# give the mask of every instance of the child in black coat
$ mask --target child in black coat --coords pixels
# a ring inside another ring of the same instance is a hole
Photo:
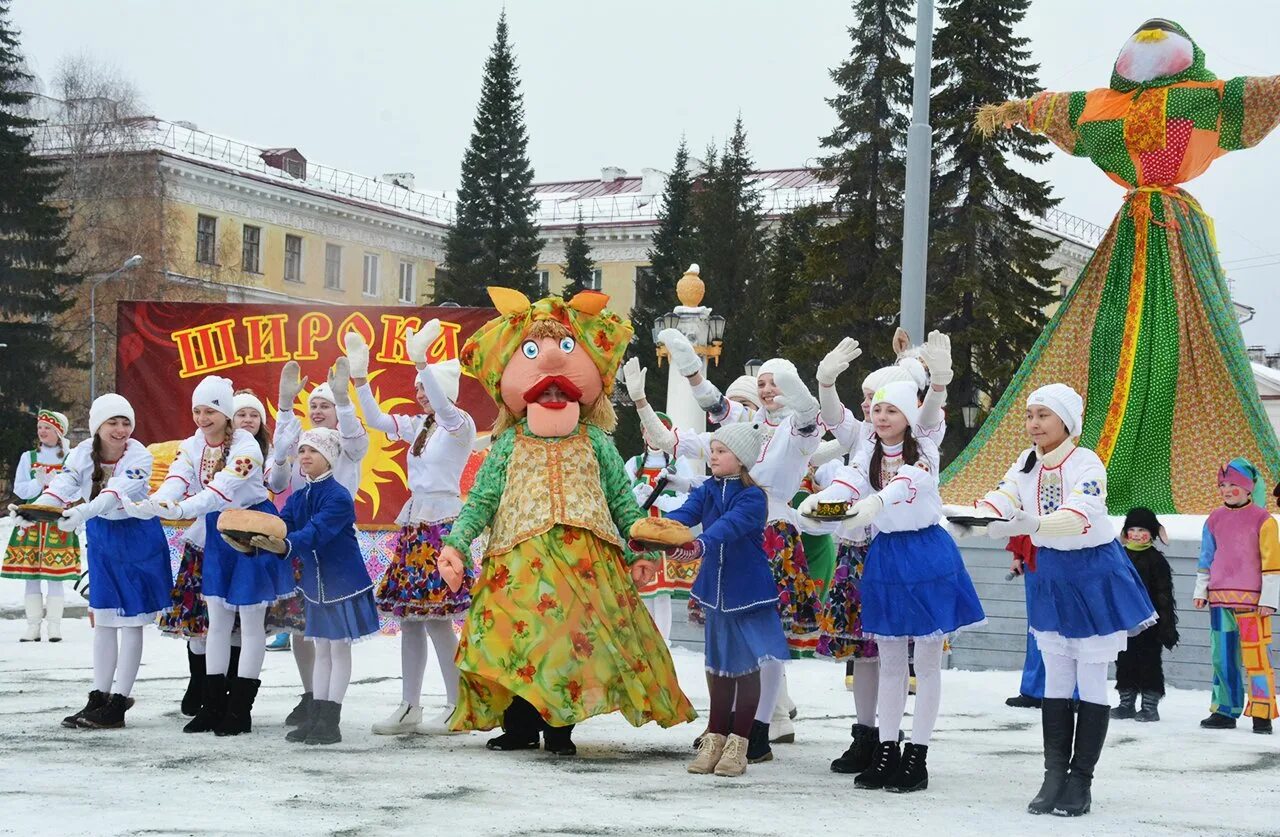
[[[1144,584],[1158,614],[1158,623],[1129,638],[1126,650],[1120,652],[1116,664],[1117,688],[1121,701],[1110,713],[1113,719],[1131,719],[1148,722],[1159,720],[1158,703],[1165,693],[1162,663],[1162,648],[1172,649],[1179,640],[1173,590],[1172,573],[1168,561],[1155,545],[1157,536],[1163,540],[1163,530],[1154,512],[1147,508],[1135,507],[1126,516],[1122,532],[1122,539],[1128,555]],[[1134,705],[1140,692],[1143,707],[1138,711]]]

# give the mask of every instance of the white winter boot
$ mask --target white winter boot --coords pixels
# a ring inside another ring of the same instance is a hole
[[[771,743],[795,743],[795,729],[788,712],[780,699],[772,714],[769,725],[769,739]]]
[[[439,736],[460,734],[460,732],[451,729],[449,723],[451,717],[456,709],[455,705],[446,705],[442,711],[435,716],[418,724],[415,731],[421,735],[435,735]]]
[[[20,638],[20,642],[39,642],[41,638],[40,627],[43,614],[43,597],[38,593],[25,595],[25,610],[28,626],[26,633]]]
[[[45,618],[48,641],[52,643],[60,642],[62,638],[60,630],[60,625],[64,608],[64,600],[61,596],[55,597],[51,596],[46,598]]]
[[[397,735],[414,733],[422,720],[422,708],[418,706],[411,706],[406,702],[402,702],[387,718],[372,725],[372,733],[380,735]]]

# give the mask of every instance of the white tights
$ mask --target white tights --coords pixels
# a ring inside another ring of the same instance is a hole
[[[1107,676],[1108,662],[1085,663],[1069,657],[1049,652],[1043,652],[1045,671],[1045,698],[1054,699],[1071,699],[1078,686],[1080,701],[1108,706]]]
[[[139,671],[143,645],[143,626],[118,628],[95,626],[93,630],[93,679],[94,689],[105,694],[119,694],[129,697]]]
[[[896,742],[905,710],[908,686],[908,638],[903,638],[877,639],[882,669],[878,692],[879,734],[880,742]],[[913,744],[928,746],[939,712],[941,692],[941,667],[944,639],[938,637],[914,639],[914,659],[917,688],[911,738]]]
[[[292,637],[291,646],[292,655],[296,664],[304,691],[313,691],[313,677],[317,654],[317,648],[312,642],[304,640],[301,635]]]
[[[458,686],[459,674],[455,661],[455,655],[458,643],[450,620],[415,620],[401,622],[402,700],[411,706],[421,706],[422,688],[428,656],[428,637],[435,648],[437,659],[445,686],[448,706],[456,706],[458,698]]]
[[[645,605],[664,640],[669,642],[672,625],[672,597],[668,594],[659,594],[653,597],[643,599]]]
[[[858,724],[869,727],[876,727],[876,719],[880,678],[880,667],[878,658],[857,658],[853,660],[854,683],[854,698]]]
[[[760,697],[755,718],[759,722],[766,725],[770,723],[779,699],[786,689],[784,662],[776,660],[770,660],[762,663],[760,671],[761,685]]]
[[[241,652],[236,675],[246,679],[258,679],[261,673],[265,652],[266,637],[265,620],[268,604],[238,606],[241,632]],[[237,612],[216,601],[208,603],[208,633],[206,639],[206,670],[209,675],[228,675],[233,629]]]
[[[64,598],[64,593],[63,582],[58,580],[45,580],[47,591],[48,598]],[[25,584],[25,595],[41,595],[41,580],[37,579],[28,579]]]
[[[311,679],[314,700],[325,700],[341,704],[344,698],[352,676],[352,659],[351,642],[316,639],[307,639],[306,644],[314,644],[314,667]]]

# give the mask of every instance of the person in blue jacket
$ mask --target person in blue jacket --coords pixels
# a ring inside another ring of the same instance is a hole
[[[762,443],[759,427],[745,422],[724,426],[712,436],[710,458],[711,478],[693,491],[682,507],[667,516],[688,526],[702,524],[702,533],[694,542],[672,553],[676,560],[702,559],[691,593],[705,613],[706,668],[710,687],[710,718],[707,732],[700,740],[697,756],[688,767],[689,773],[740,776],[746,771],[749,738],[761,691],[761,664],[771,661],[787,661],[790,656],[778,609],[778,588],[763,547],[763,533],[768,519],[767,496],[749,477],[747,465],[757,461]]]
[[[301,560],[303,569],[299,588],[303,595],[306,619],[305,640],[315,643],[316,652],[313,679],[313,701],[305,722],[287,734],[285,740],[313,745],[341,742],[339,727],[342,702],[351,679],[352,667],[351,645],[355,640],[378,633],[379,621],[372,591],[373,583],[368,574],[356,540],[354,500],[348,490],[333,477],[332,465],[341,453],[341,437],[337,430],[317,428],[302,433],[299,444],[299,463],[307,483],[291,495],[280,513],[289,533],[284,541],[259,534],[250,543],[288,558],[295,556]]]

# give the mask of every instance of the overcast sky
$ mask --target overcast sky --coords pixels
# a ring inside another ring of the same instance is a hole
[[[453,189],[475,110],[483,67],[503,2],[491,0],[365,0],[361,3],[290,0],[211,0],[198,4],[156,0],[13,0],[12,10],[27,58],[37,73],[51,77],[62,57],[82,51],[111,64],[136,84],[154,115],[262,146],[297,145],[310,159],[367,174],[412,170],[420,188]],[[533,164],[539,181],[595,177],[603,165],[667,168],[682,133],[695,151],[726,136],[738,111],[744,116],[756,162],[762,167],[801,167],[818,152],[817,138],[833,127],[833,115],[823,99],[834,91],[827,72],[848,52],[849,3],[838,0],[646,0],[642,3],[592,0],[509,0],[505,3],[523,83]],[[1213,4],[1183,0],[1036,0],[1023,26],[1046,89],[1086,89],[1107,85],[1116,51],[1136,26],[1149,16],[1166,16],[1183,24],[1207,53],[1208,66],[1220,76],[1279,74],[1280,4],[1225,0]],[[1245,329],[1246,340],[1280,352],[1280,241],[1276,221],[1280,176],[1280,131],[1258,148],[1224,157],[1189,187],[1216,222],[1222,258],[1235,282],[1235,297],[1260,313]],[[1123,192],[1088,162],[1059,153],[1037,175],[1052,181],[1063,210],[1106,226],[1119,206]]]

